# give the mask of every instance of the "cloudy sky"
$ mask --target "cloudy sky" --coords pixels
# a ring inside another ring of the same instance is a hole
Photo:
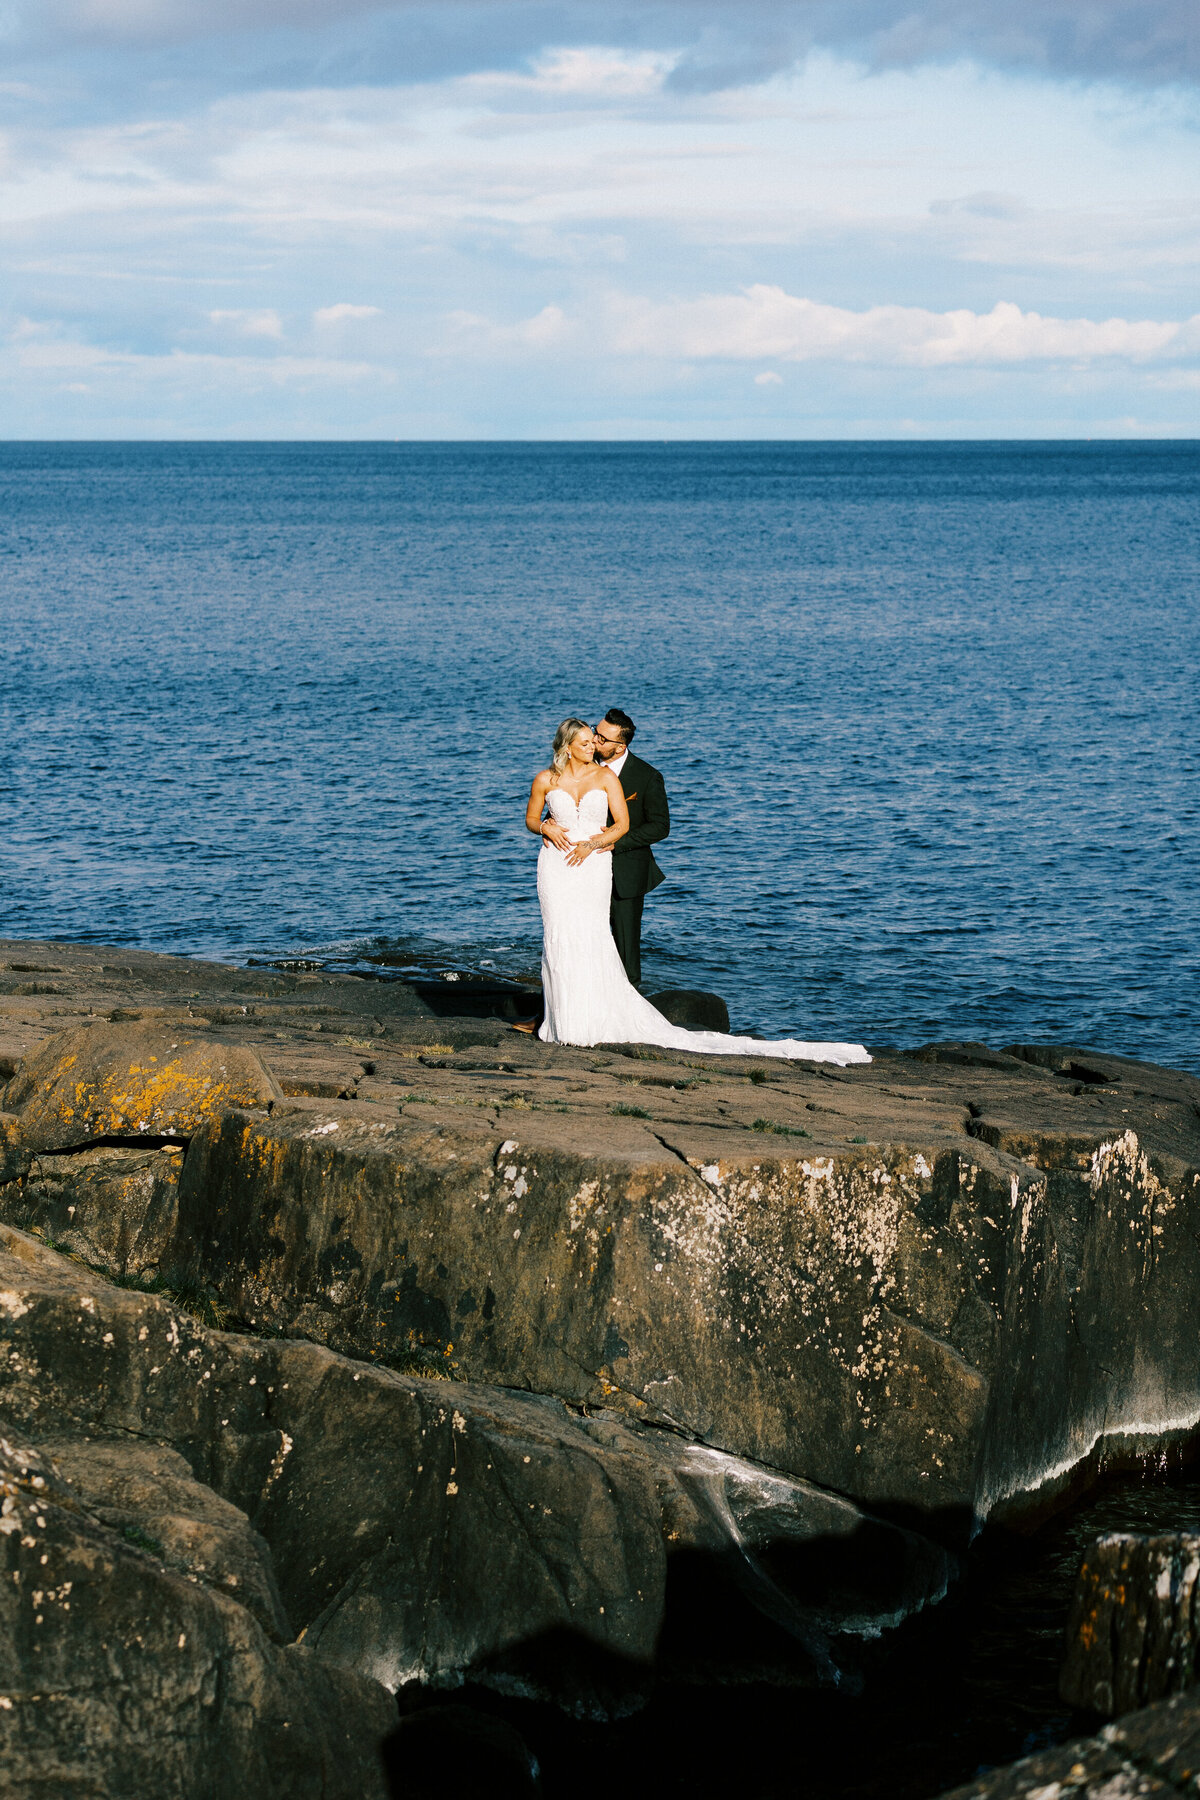
[[[744,0],[380,3],[376,0],[0,0],[4,283],[0,293],[0,437],[428,438],[1195,436],[1200,415],[1200,10],[1193,0]]]

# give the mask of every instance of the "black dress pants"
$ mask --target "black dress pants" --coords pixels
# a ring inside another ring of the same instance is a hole
[[[610,923],[612,934],[629,981],[636,987],[641,981],[640,942],[642,917],[645,895],[640,895],[624,899],[613,894],[610,905]]]

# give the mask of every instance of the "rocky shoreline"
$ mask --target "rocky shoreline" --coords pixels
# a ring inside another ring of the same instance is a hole
[[[785,1650],[786,1682],[799,1690],[852,1690],[885,1634],[944,1595],[973,1532],[1050,1505],[1097,1461],[1190,1440],[1200,1419],[1200,1078],[1067,1046],[928,1045],[851,1070],[610,1046],[546,1047],[491,1019],[451,1015],[403,981],[206,964],[124,950],[0,941],[0,1488],[6,1563],[0,1739],[18,1794],[68,1791],[75,1758],[98,1794],[385,1794],[378,1744],[395,1720],[394,1693],[471,1681],[538,1696],[582,1718],[615,1717],[645,1697],[681,1578],[698,1597],[732,1588]]]

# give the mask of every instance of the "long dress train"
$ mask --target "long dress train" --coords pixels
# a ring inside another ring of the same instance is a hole
[[[538,1035],[543,1041],[586,1046],[602,1043],[640,1043],[704,1054],[745,1054],[846,1065],[868,1063],[872,1060],[863,1045],[756,1039],[708,1031],[693,1031],[671,1024],[629,983],[611,934],[609,919],[613,856],[596,852],[575,868],[567,865],[566,854],[544,840],[538,859],[537,883],[544,933],[542,966],[545,1018]],[[579,804],[561,788],[550,789],[549,812],[575,842],[603,831],[607,817],[607,799],[602,787],[588,791]]]

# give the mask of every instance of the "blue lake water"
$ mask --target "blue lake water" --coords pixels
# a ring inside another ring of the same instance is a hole
[[[537,963],[536,845],[521,823],[528,786],[560,717],[623,705],[639,723],[636,749],[665,772],[675,824],[659,858],[670,880],[646,904],[647,985],[710,987],[727,995],[735,1024],[808,1037],[914,1044],[935,1037],[1069,1040],[1199,1069],[1197,765],[1200,760],[1200,446],[1190,444],[228,445],[0,444],[0,934],[100,941],[238,958],[385,941],[432,963],[528,973]]]

